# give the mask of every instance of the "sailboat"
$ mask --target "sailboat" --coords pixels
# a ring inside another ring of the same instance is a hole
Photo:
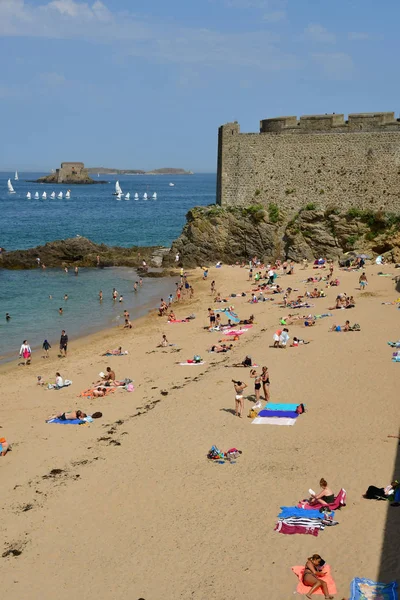
[[[139,199],[139,197],[138,193],[135,193],[134,195],[134,199],[137,200]]]
[[[125,196],[125,200],[130,200],[130,192],[128,192]]]
[[[26,196],[27,199],[31,199],[31,194],[29,191]]]
[[[42,197],[42,199],[45,199],[43,200],[47,199],[47,193],[45,192],[43,192]]]
[[[51,199],[55,199],[56,195],[54,191],[53,191],[50,196]]]
[[[71,196],[70,191],[71,190],[67,190],[67,193],[66,191],[65,197],[66,199],[70,199]]]
[[[35,199],[39,199],[39,194],[37,191],[34,196]]]
[[[157,198],[157,193],[153,193],[152,198],[152,199],[156,200]]]
[[[59,192],[58,197],[57,195],[58,199],[63,199],[63,192],[61,192],[63,191]]]
[[[18,181],[19,177],[18,178],[18,173],[19,172],[15,171],[15,178],[14,176],[15,181]]]
[[[146,200],[148,199],[147,193],[145,192],[143,196],[143,199]]]
[[[170,182],[169,185],[170,187],[174,187],[175,185],[175,184]]]
[[[121,191],[120,193],[117,193],[116,198],[117,200],[121,200],[122,196],[122,195]]]
[[[10,194],[15,193],[15,191],[13,187],[10,179],[8,179],[7,183],[8,191]]]
[[[117,180],[115,184],[115,191],[114,195],[122,194],[123,193],[118,180]]]

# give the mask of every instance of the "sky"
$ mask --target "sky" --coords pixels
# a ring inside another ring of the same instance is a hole
[[[148,0],[0,0],[0,170],[47,170],[58,167],[62,161],[82,161],[88,166],[142,169],[173,167],[191,169],[196,172],[216,171],[217,133],[219,124],[237,120],[242,131],[258,132],[260,120],[284,115],[394,111],[399,116],[400,79],[398,73],[400,4],[398,0],[335,0]]]

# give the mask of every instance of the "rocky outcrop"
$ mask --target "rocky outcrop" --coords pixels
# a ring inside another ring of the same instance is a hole
[[[133,247],[129,248],[117,247],[110,247],[103,244],[97,244],[83,237],[78,237],[69,239],[54,241],[38,247],[25,250],[3,251],[0,255],[0,268],[13,269],[26,269],[37,268],[37,258],[40,258],[40,264],[49,267],[97,267],[97,255],[100,259],[100,267],[119,266],[127,266],[141,269],[143,258],[150,267],[160,267],[162,254],[167,250],[157,247]]]
[[[299,261],[305,258],[310,260],[317,257],[337,258],[351,250],[373,254],[385,254],[389,260],[400,261],[400,216],[382,213],[376,213],[352,209],[345,213],[340,213],[337,209],[319,210],[312,205],[300,211],[288,221],[275,205],[270,205],[269,209],[257,204],[244,208],[229,207],[225,209],[215,205],[205,208],[195,208],[188,212],[186,224],[181,235],[172,245],[171,252],[165,257],[164,264],[173,264],[177,252],[180,256],[181,262],[188,267],[211,264],[219,260],[228,264],[248,259],[255,255],[267,262],[277,258]]]
[[[89,175],[88,171],[81,162],[63,162],[59,169],[47,176],[42,177],[35,181],[36,183],[57,184],[62,184],[66,185],[73,184],[81,184],[85,185],[89,184],[108,183],[105,181],[93,180]]]

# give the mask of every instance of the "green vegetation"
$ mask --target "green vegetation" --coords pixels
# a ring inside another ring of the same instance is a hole
[[[295,193],[297,191],[294,189],[286,189],[285,192],[286,195],[290,195]]]
[[[256,189],[254,195],[255,196],[257,197],[258,196],[261,194],[261,190],[260,189]]]
[[[348,237],[346,241],[349,247],[354,247],[356,243],[359,238],[359,236],[357,235],[352,235]]]
[[[278,205],[274,203],[269,203],[268,207],[268,211],[269,219],[271,223],[277,223],[280,219],[280,213]]]
[[[320,196],[321,195],[325,194],[325,190],[324,189],[320,189],[319,192]]]
[[[315,203],[309,203],[305,206],[305,210],[310,211],[315,210],[316,208],[316,207]]]

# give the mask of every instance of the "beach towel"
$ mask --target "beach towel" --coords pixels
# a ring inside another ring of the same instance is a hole
[[[400,341],[396,341],[398,342],[387,342],[389,346],[397,348],[400,348]]]
[[[83,391],[77,396],[80,397],[91,398],[93,395],[94,388]],[[104,391],[104,396],[106,396],[111,393],[115,392],[115,390],[116,388],[107,387],[105,393]]]
[[[265,410],[261,410],[258,415],[260,417],[275,417],[280,418],[284,417],[296,419],[299,416],[297,412],[293,411],[277,410],[279,411]]]
[[[396,356],[392,358],[392,361],[395,362],[400,362],[400,356]]]
[[[184,319],[178,320],[178,319],[176,320],[168,320],[167,323],[169,324],[182,323],[186,323],[190,321],[188,319]]]
[[[265,406],[263,410],[272,411],[282,410],[283,411],[296,411],[298,404],[292,403],[274,403],[270,402],[265,405]]]
[[[293,518],[282,519],[278,520],[277,524],[275,525],[274,530],[280,533],[288,535],[293,535],[297,534],[310,535],[317,537],[320,531],[324,529],[324,526],[321,520],[317,519],[309,519],[305,518],[303,519],[292,517]]]
[[[185,361],[187,362],[180,362],[179,365],[182,366],[194,366],[201,365],[205,364],[205,361],[197,362],[189,362]]]
[[[47,389],[52,389],[59,390],[65,387],[71,386],[72,382],[73,381],[66,379],[64,382],[63,386],[59,386],[55,384],[48,384]]]
[[[295,566],[291,569],[297,576],[299,578],[299,582],[297,588],[297,593],[306,595],[312,589],[308,586],[306,586],[302,583],[305,566]],[[326,575],[320,578],[326,582],[328,587],[328,591],[330,595],[336,595],[337,591],[336,585],[331,575],[331,571],[330,566],[325,564],[324,567],[324,572],[326,572]],[[321,588],[313,593],[316,594],[323,595]]]
[[[47,423],[52,424],[65,424],[78,425],[85,424],[85,421],[83,420],[78,419],[68,420],[63,420],[57,418],[47,421]]]
[[[328,503],[328,507],[332,510],[340,509],[341,507],[346,505],[347,491],[342,487],[338,494],[335,498],[333,503]],[[308,510],[315,510],[316,506],[313,504],[309,504],[307,500],[303,500],[298,503],[297,507]],[[318,505],[321,506],[323,505]]]
[[[292,426],[296,423],[295,419],[288,418],[268,417],[261,417],[257,416],[252,422],[252,424],[274,425],[285,426]]]
[[[104,354],[104,356],[126,356],[128,353],[128,351],[126,351],[119,354],[107,353]]]
[[[398,584],[394,581],[388,584],[376,582],[369,579],[355,577],[352,581],[350,585],[351,600],[398,600]]]
[[[289,517],[293,517],[318,519],[322,520],[325,518],[325,514],[318,511],[318,509],[309,510],[305,511],[303,508],[282,506],[281,511],[278,516],[278,518],[285,519]],[[333,510],[330,514],[330,516],[334,517],[334,513]]]

